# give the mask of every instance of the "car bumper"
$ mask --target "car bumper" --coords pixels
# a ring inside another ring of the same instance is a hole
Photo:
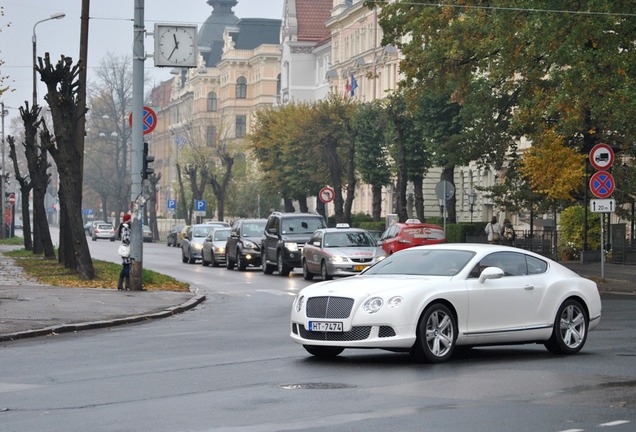
[[[372,264],[350,264],[352,263],[344,264],[340,264],[328,263],[327,268],[329,275],[334,276],[352,276],[360,273]]]

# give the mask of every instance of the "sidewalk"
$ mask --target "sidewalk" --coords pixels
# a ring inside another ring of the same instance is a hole
[[[120,291],[113,289],[67,288],[42,285],[28,278],[16,264],[13,259],[1,254],[13,248],[0,245],[0,342],[22,338],[126,324],[152,319],[166,317],[191,309],[205,300],[205,296],[189,293],[166,291]]]
[[[575,261],[569,261],[560,263],[580,275],[593,280],[597,283],[600,292],[606,292],[636,295],[636,266],[630,265],[623,265],[607,263],[602,267],[600,262],[585,263],[585,264]]]

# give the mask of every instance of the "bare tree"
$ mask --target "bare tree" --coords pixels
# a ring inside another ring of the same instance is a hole
[[[104,218],[107,218],[111,204],[118,224],[120,214],[128,208],[130,194],[129,155],[129,145],[132,131],[128,124],[127,107],[131,104],[133,85],[130,56],[118,57],[109,53],[102,61],[95,73],[97,80],[89,86],[89,104],[91,114],[88,119],[89,130],[86,155],[85,178],[86,184],[100,196]]]
[[[55,66],[51,63],[49,54],[46,52],[44,59],[39,58],[37,69],[47,88],[45,99],[50,106],[55,132],[55,139],[51,139],[47,149],[55,161],[58,168],[60,183],[61,226],[65,232],[60,234],[60,259],[66,267],[75,270],[83,279],[94,279],[95,273],[84,231],[81,211],[82,205],[82,195],[85,124],[83,120],[86,114],[85,98],[81,96],[82,81],[78,79],[80,64],[73,66],[71,58],[63,57]]]

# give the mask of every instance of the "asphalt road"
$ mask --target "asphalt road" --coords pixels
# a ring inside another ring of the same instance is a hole
[[[489,431],[632,431],[636,429],[636,331],[636,296],[604,295],[604,314],[600,328],[590,334],[584,351],[573,357],[554,357],[541,346],[479,348],[442,365],[424,365],[413,361],[408,355],[379,351],[346,351],[334,361],[317,361],[289,339],[289,310],[294,294],[307,283],[298,272],[289,277],[265,276],[257,269],[244,273],[181,263],[179,250],[160,244],[144,244],[144,266],[186,280],[209,297],[207,302],[191,311],[163,320],[114,328],[16,341],[0,346],[0,422],[2,431],[230,431],[234,432],[313,431]],[[93,257],[117,260],[115,243],[90,241]]]

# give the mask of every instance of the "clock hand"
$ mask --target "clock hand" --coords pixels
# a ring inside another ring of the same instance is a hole
[[[175,49],[177,49],[179,45],[179,42],[176,37],[176,34],[173,34],[173,36],[175,44]]]
[[[176,50],[177,48],[177,46],[175,46],[168,57],[167,58],[169,61],[170,59]]]

